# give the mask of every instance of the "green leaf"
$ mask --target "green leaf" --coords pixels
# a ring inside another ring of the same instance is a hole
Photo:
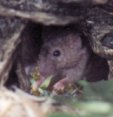
[[[50,77],[49,77],[41,84],[40,89],[46,89],[49,85],[51,81],[52,77],[51,75]]]
[[[80,84],[82,87],[83,85],[83,93],[82,98],[89,100],[97,100],[112,101],[113,103],[113,80],[109,81],[102,81],[93,83],[89,83],[85,81],[80,81],[79,85]]]
[[[49,117],[75,117],[71,115],[70,114],[62,113],[61,113],[54,113],[48,116]]]
[[[113,107],[109,104],[111,103],[99,101],[92,101],[90,102],[82,102],[79,106],[87,112],[90,113],[104,114],[111,112],[112,108]]]

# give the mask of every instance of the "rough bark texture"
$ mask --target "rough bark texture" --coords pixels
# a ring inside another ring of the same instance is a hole
[[[7,79],[8,78],[8,74],[10,70],[12,65],[15,58],[15,52],[16,48],[20,42],[20,39],[18,38],[24,26],[21,20],[17,19],[19,18],[0,17],[0,84],[3,85]]]

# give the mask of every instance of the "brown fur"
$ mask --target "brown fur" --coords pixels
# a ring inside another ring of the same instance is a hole
[[[36,25],[36,27],[31,25],[32,26],[27,27],[25,31],[23,32],[22,37],[22,41],[19,60],[24,68],[27,77],[30,78],[33,71],[37,65],[37,62],[39,66],[39,70],[41,77],[41,81],[36,85],[39,85],[48,77],[52,75],[52,81],[50,85],[50,89],[52,87],[59,90],[63,88],[70,83],[73,83],[79,80],[84,79],[88,80],[89,81],[96,81],[104,79],[107,79],[108,71],[108,67],[107,63],[105,59],[101,58],[93,53],[87,42],[87,38],[82,37],[79,33],[75,31],[75,27],[58,27],[60,28],[54,27],[47,27],[43,29],[42,36],[40,34],[40,30],[39,32]],[[60,52],[60,56],[54,56],[53,54],[55,50],[61,51]],[[40,47],[41,43],[39,43],[41,37],[42,37],[43,43],[40,52]],[[38,55],[39,53],[39,57],[38,59]]]
[[[53,80],[51,84],[51,86],[54,86],[54,88],[59,90],[63,88],[69,83],[73,83],[77,81],[82,79],[86,79],[89,81],[95,81],[105,79],[107,78],[108,70],[108,66],[105,60],[99,57],[93,53],[88,49],[90,48],[85,45],[84,47],[82,41],[82,40],[79,34],[78,34],[73,30],[72,32],[72,30],[68,28],[66,29],[48,29],[42,34],[43,36],[44,43],[43,43],[41,51],[39,55],[39,59],[38,63],[39,65],[39,69],[42,79],[46,79],[48,77],[52,75],[53,76]],[[55,50],[59,50],[60,52],[60,56],[56,57],[53,54]]]

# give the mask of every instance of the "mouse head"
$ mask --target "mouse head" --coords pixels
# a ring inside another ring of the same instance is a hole
[[[72,68],[73,66],[77,65],[78,60],[79,61],[81,54],[85,53],[84,52],[84,48],[83,50],[81,38],[77,33],[73,32],[68,29],[66,30],[52,30],[48,32],[45,33],[47,34],[43,34],[43,39],[44,43],[43,43],[41,51],[39,55],[39,59],[38,63],[39,65],[39,69],[41,76],[45,77],[45,78],[52,75],[53,76],[59,76],[59,74],[62,74],[63,76],[63,71],[66,69]]]

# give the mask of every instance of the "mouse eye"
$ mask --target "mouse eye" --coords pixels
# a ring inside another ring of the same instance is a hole
[[[58,50],[56,50],[53,52],[53,56],[57,57],[61,55],[61,52]]]

